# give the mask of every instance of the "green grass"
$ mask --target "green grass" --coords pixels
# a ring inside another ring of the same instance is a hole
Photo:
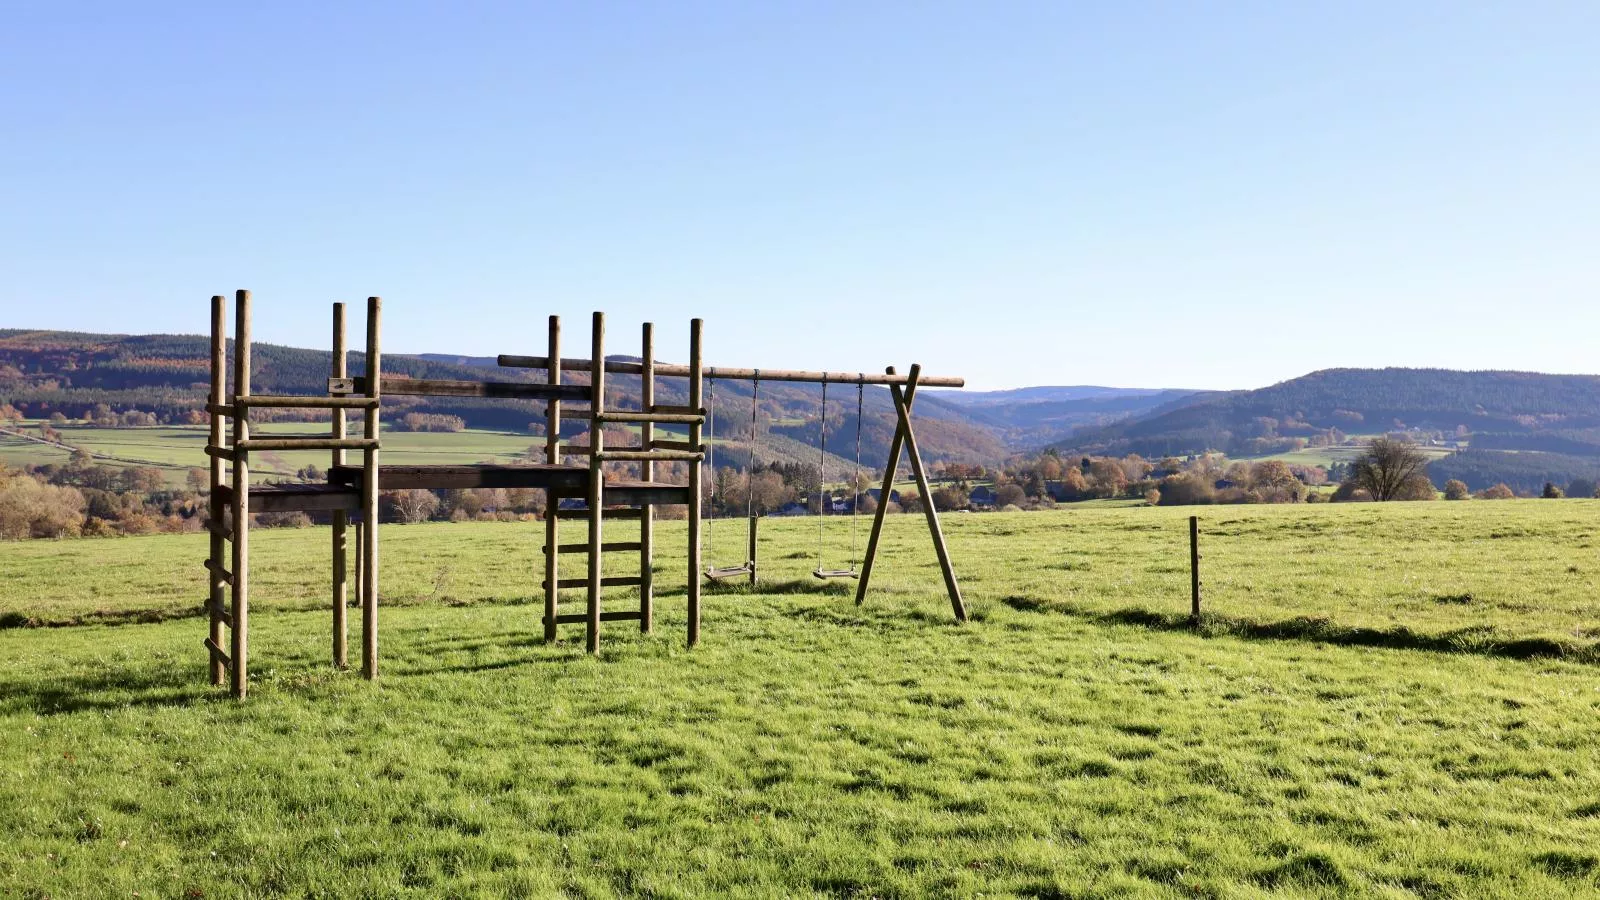
[[[1365,444],[1374,436],[1354,436],[1350,439],[1359,443],[1349,446],[1313,447],[1256,457],[1247,457],[1251,461],[1278,460],[1297,465],[1328,467],[1336,463],[1352,463],[1365,451]],[[1440,447],[1419,446],[1417,450],[1431,461],[1451,455],[1454,451]]]
[[[1191,509],[1084,509],[944,518],[975,621],[952,624],[920,516],[893,516],[871,600],[857,609],[841,584],[812,582],[815,522],[763,522],[764,587],[709,594],[702,646],[683,650],[681,523],[661,524],[663,598],[656,635],[610,624],[600,659],[584,656],[580,629],[544,646],[532,586],[539,526],[480,524],[384,527],[383,677],[376,685],[326,667],[325,530],[257,531],[252,699],[237,705],[203,684],[201,540],[188,535],[0,545],[0,615],[64,625],[0,631],[0,896],[156,895],[813,896],[1579,896],[1600,890],[1600,773],[1593,540],[1600,502],[1519,502],[1202,510],[1209,615],[1200,630],[1187,628],[1186,517]],[[155,618],[150,624],[91,624],[98,619]]]

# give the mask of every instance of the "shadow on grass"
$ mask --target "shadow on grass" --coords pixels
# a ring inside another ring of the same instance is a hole
[[[1387,628],[1342,625],[1325,618],[1305,616],[1270,622],[1206,612],[1196,624],[1187,614],[1131,607],[1105,612],[1093,611],[1065,603],[1024,596],[1008,596],[1001,601],[1016,610],[1055,613],[1101,624],[1134,626],[1153,630],[1190,632],[1209,637],[1227,636],[1253,640],[1305,641],[1337,645],[1491,656],[1518,660],[1553,659],[1593,665],[1600,664],[1600,645],[1572,643],[1548,638],[1499,638],[1492,627],[1480,626],[1426,634],[1402,626]]]
[[[0,614],[0,629],[73,627],[95,625],[153,624],[179,619],[196,618],[204,616],[204,609],[197,606],[193,608],[126,609],[118,610],[104,609],[60,617],[42,617],[14,611]]]
[[[706,595],[735,595],[739,594],[762,595],[795,595],[806,594],[840,596],[853,596],[856,582],[852,579],[827,580],[813,579],[793,579],[782,581],[759,581],[752,586],[746,578],[726,581],[713,581],[706,584],[701,592]]]
[[[55,715],[97,710],[194,706],[227,699],[226,689],[211,687],[193,667],[159,671],[153,674],[116,670],[104,670],[89,674],[55,676],[34,680],[0,679],[0,712],[26,710],[41,715]]]

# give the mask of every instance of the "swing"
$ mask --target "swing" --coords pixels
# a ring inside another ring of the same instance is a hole
[[[753,493],[753,483],[751,479],[756,459],[758,398],[760,378],[757,370],[753,383],[751,409],[751,447],[747,473],[749,492],[747,496],[747,508],[750,512],[749,528],[754,530]],[[708,465],[712,473],[712,493],[711,498],[714,510],[717,499],[716,490],[715,446],[715,379],[710,379],[708,386]],[[744,564],[735,566],[708,566],[704,571],[704,575],[711,580],[720,580],[743,576],[753,576],[755,568],[755,559],[747,559]],[[707,556],[711,556],[712,546],[713,523],[708,521],[706,531]]]
[[[860,457],[864,383],[858,382],[858,398],[855,443],[855,470],[851,485],[853,496],[851,507],[851,557],[849,569],[824,569],[823,541],[825,517],[829,506],[825,475],[826,456],[827,381],[822,382],[822,410],[819,445],[819,506],[817,568],[811,573],[818,579],[848,578],[857,580],[860,576],[855,563],[857,543],[857,527],[860,502]]]

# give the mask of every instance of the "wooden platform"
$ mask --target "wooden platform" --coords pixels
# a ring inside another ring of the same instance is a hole
[[[574,466],[542,464],[526,465],[475,464],[471,465],[380,465],[378,475],[380,488],[384,490],[419,489],[528,488],[548,489],[558,493],[581,493],[588,485],[589,471],[587,464]],[[333,466],[329,473],[330,482],[340,485],[359,486],[363,474],[360,466]]]
[[[250,486],[249,495],[251,513],[303,511],[341,511],[358,512],[361,507],[361,495],[358,487],[333,484],[269,484]],[[232,504],[233,490],[230,485],[218,485],[216,490],[222,504]]]

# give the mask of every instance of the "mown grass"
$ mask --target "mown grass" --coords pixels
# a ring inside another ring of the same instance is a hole
[[[1206,559],[1220,620],[1194,632],[1172,618],[1187,612],[1184,511],[1140,509],[949,517],[945,520],[975,615],[965,627],[952,623],[919,517],[894,517],[874,597],[858,609],[841,585],[810,582],[815,522],[764,522],[767,583],[754,594],[730,587],[708,597],[703,646],[684,651],[681,592],[663,595],[657,635],[609,625],[600,659],[584,656],[580,629],[544,646],[532,588],[539,529],[520,525],[436,525],[384,529],[383,677],[376,685],[326,667],[325,531],[258,532],[253,697],[240,706],[204,686],[201,620],[0,631],[0,895],[446,895],[1191,896],[1195,895],[1574,896],[1600,892],[1600,752],[1596,748],[1600,667],[1582,660],[1594,614],[1582,540],[1596,503],[1532,502],[1207,511]],[[193,574],[204,541],[163,537],[0,546],[0,612],[56,622],[130,609],[187,615],[204,583]],[[1551,657],[1419,641],[1375,646],[1339,639],[1338,628],[1385,630],[1398,621],[1391,604],[1421,598],[1423,617],[1401,623],[1424,638],[1470,627],[1555,642]],[[681,585],[681,555],[662,554],[663,586]],[[1326,615],[1324,635],[1270,626]],[[1345,564],[1341,575],[1302,570],[1326,555]],[[662,548],[681,551],[681,525],[663,524]],[[1331,608],[1318,591],[1334,583],[1346,591]],[[1433,591],[1473,595],[1469,602],[1436,602]]]

